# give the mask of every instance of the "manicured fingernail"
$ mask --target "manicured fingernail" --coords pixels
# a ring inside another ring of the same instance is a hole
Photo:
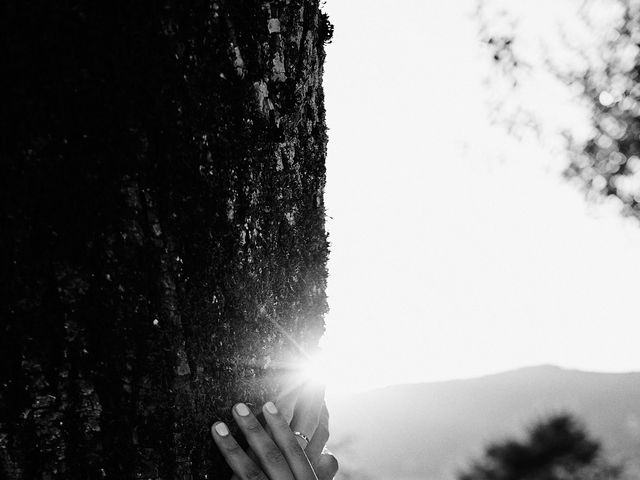
[[[235,408],[237,413],[241,416],[247,416],[251,413],[250,412],[249,408],[243,403],[238,403]]]
[[[217,433],[221,436],[226,436],[229,434],[229,430],[227,426],[224,423],[220,422],[221,423],[217,423],[214,427]]]
[[[274,414],[274,415],[278,413],[278,411],[274,403],[270,401],[265,404],[265,408],[269,414]]]

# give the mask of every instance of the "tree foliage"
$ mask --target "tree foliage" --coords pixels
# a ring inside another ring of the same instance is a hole
[[[614,23],[597,50],[598,62],[589,64],[585,71],[563,73],[564,78],[581,86],[581,97],[589,105],[593,129],[592,134],[584,144],[580,145],[570,142],[571,162],[565,172],[567,177],[578,179],[588,191],[599,195],[612,196],[621,200],[625,212],[640,219],[640,33],[640,2],[633,0],[614,0],[620,10],[618,21]],[[589,18],[583,15],[583,22],[589,22]]]
[[[589,117],[590,130],[583,138],[577,138],[570,126],[554,133],[564,135],[568,164],[564,173],[567,178],[580,184],[591,199],[609,197],[619,201],[623,212],[640,219],[640,3],[636,0],[585,0],[565,3],[574,7],[573,16],[569,16],[549,30],[554,33],[554,41],[540,33],[522,33],[518,27],[521,20],[508,5],[493,10],[488,7],[500,2],[489,0],[479,0],[480,33],[502,77],[513,91],[528,81],[527,75],[535,70],[544,70],[573,93],[573,103],[583,106]],[[543,125],[528,108],[520,104],[501,118],[509,127],[525,125],[539,133]],[[532,45],[540,48],[544,58],[535,60]],[[540,27],[553,20],[545,15],[540,17]]]

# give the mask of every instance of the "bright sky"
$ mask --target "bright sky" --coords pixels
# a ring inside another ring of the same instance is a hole
[[[329,143],[326,199],[331,247],[327,331],[322,343],[329,377],[329,394],[393,384],[468,377],[543,363],[597,371],[640,370],[638,280],[640,269],[640,227],[618,215],[615,206],[589,206],[580,191],[559,176],[564,163],[534,142],[522,144],[488,121],[489,94],[484,83],[489,67],[487,51],[481,50],[469,0],[328,0],[325,8],[336,28],[333,43],[327,47],[325,86]],[[551,118],[573,116],[574,123],[581,123],[573,107],[561,104],[542,84],[531,96]]]

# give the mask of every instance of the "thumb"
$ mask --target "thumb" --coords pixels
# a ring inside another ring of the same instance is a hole
[[[337,459],[326,449],[325,449],[317,463],[315,469],[316,474],[319,480],[332,480],[335,476],[338,471],[339,465]]]

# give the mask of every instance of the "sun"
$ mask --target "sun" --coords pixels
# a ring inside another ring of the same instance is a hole
[[[322,351],[314,354],[306,356],[300,367],[300,374],[303,380],[325,385],[330,381],[331,377],[327,363],[324,361]]]

